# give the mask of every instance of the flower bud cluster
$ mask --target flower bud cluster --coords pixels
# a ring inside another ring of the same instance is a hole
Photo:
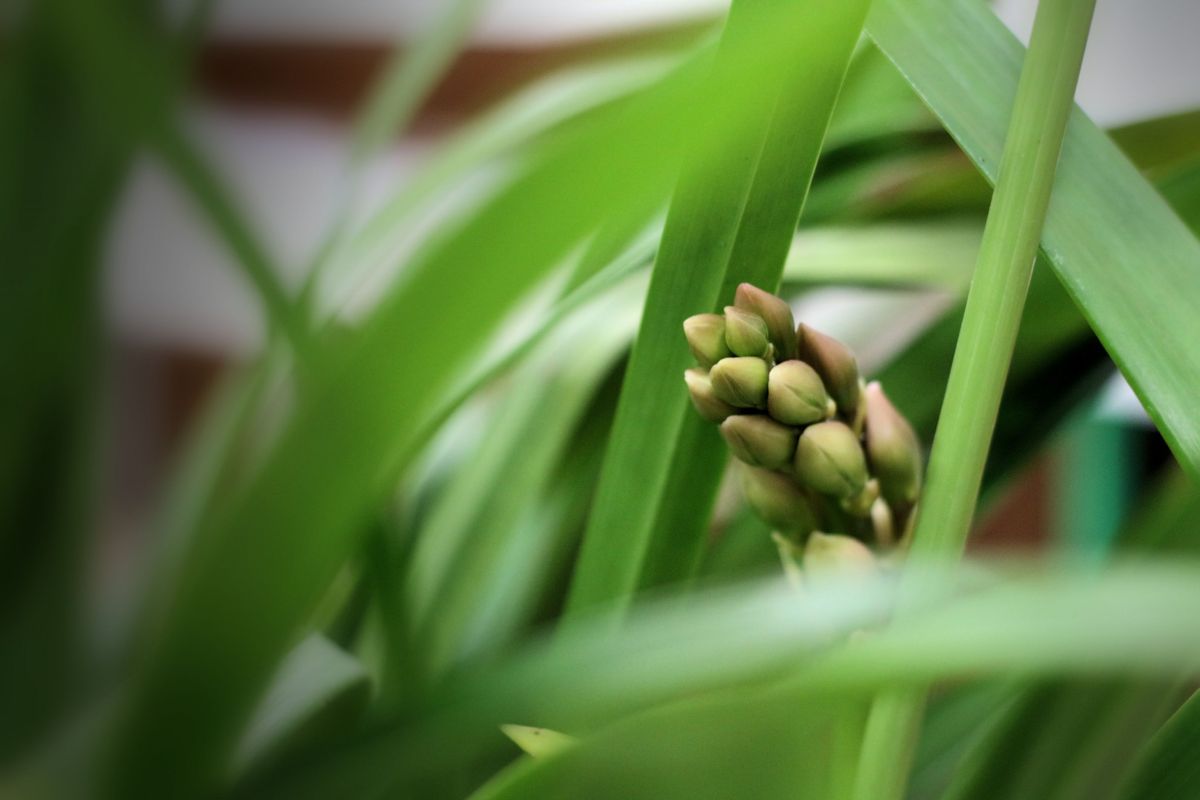
[[[744,282],[737,289],[734,305],[726,307],[723,314],[699,314],[684,321],[684,334],[699,367],[687,370],[684,377],[694,406],[703,418],[717,425],[740,465],[743,493],[750,507],[778,531],[812,550],[812,566],[834,571],[842,560],[846,569],[860,571],[873,555],[896,547],[910,529],[921,485],[922,459],[920,445],[911,426],[887,398],[878,382],[864,384],[854,354],[842,343],[806,325],[795,326],[791,309],[784,300]]]

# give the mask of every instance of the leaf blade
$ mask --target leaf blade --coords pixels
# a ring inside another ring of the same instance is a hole
[[[755,275],[749,268],[737,266],[753,255],[778,257],[755,265],[774,289],[837,93],[865,12],[864,4],[851,3],[795,9],[775,18],[805,38],[794,48],[812,59],[783,62],[783,81],[757,97],[755,117],[733,153],[693,152],[670,207],[636,343],[629,364],[597,496],[568,598],[568,620],[600,607],[626,607],[641,578],[648,552],[655,552],[655,521],[665,497],[679,498],[679,491],[664,496],[665,487],[701,486],[710,498],[723,456],[711,432],[702,432],[694,419],[685,420],[686,402],[679,378],[689,359],[679,326],[686,316],[717,307],[721,298],[731,298],[736,281]],[[715,94],[734,89],[727,62],[761,32],[762,20],[746,5],[734,4],[714,72]],[[799,189],[774,206],[755,184],[764,152],[764,169],[779,167],[779,158],[795,170],[787,175]],[[779,131],[774,129],[774,104],[788,110],[800,107],[810,114],[804,125],[789,127],[795,118],[782,114]],[[680,467],[702,463],[701,481],[672,480],[672,459]],[[803,63],[808,80],[802,91],[791,78]],[[676,460],[682,430],[684,442],[695,443],[695,459],[685,449]],[[752,214],[763,229],[741,225]],[[685,525],[685,547],[697,539]],[[786,153],[778,143],[789,140],[795,149]],[[691,515],[692,524],[707,514]],[[694,567],[695,558],[680,559]]]
[[[1189,396],[1200,377],[1200,352],[1192,344],[1200,339],[1200,322],[1193,310],[1200,302],[1200,244],[1107,136],[1076,108],[1070,120],[1042,239],[1042,251],[1189,473],[1200,480],[1200,422],[1192,411]],[[995,181],[1004,136],[1006,113],[1014,97],[1022,47],[988,8],[963,0],[944,3],[928,0],[881,0],[874,4],[866,28],[989,181]],[[954,38],[939,35],[948,28],[956,31]]]

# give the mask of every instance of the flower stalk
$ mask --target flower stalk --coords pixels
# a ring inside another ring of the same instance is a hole
[[[911,556],[924,560],[958,558],[963,550],[974,512],[1051,193],[1094,8],[1094,0],[1040,0],[1018,87],[995,191],[989,212],[929,461],[927,482],[916,517]],[[904,796],[912,751],[924,704],[923,690],[886,691],[876,699],[868,718],[853,797],[857,800],[888,800]],[[921,589],[910,581],[904,583],[904,601],[912,603]],[[890,465],[899,473],[900,461]],[[892,493],[902,489],[893,482]]]

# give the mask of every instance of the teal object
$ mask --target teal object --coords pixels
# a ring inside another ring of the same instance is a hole
[[[1060,451],[1058,500],[1056,506],[1056,525],[1061,545],[1071,556],[1087,561],[1102,562],[1110,553],[1118,532],[1128,513],[1137,483],[1138,455],[1133,430],[1127,420],[1099,413],[1095,407],[1090,407],[1068,426]]]

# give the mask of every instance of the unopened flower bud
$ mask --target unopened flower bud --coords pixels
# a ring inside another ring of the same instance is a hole
[[[800,359],[811,365],[821,377],[827,390],[837,404],[839,413],[847,420],[854,420],[859,410],[862,391],[861,381],[855,356],[847,345],[802,323],[797,328],[797,339]]]
[[[809,577],[873,577],[878,571],[876,559],[869,549],[861,542],[849,536],[814,532],[809,538],[804,549],[803,563],[805,575]]]
[[[787,476],[779,473],[743,465],[741,471],[741,481],[744,495],[747,502],[757,515],[778,531],[791,534],[807,534],[817,526],[809,500],[800,488]]]
[[[821,493],[842,499],[856,497],[863,491],[867,481],[867,474],[865,458],[857,437],[848,426],[835,420],[815,424],[806,428],[800,437],[795,456],[795,471],[801,483]]]
[[[770,370],[768,382],[768,411],[773,418],[788,425],[803,426],[831,417],[835,407],[820,378],[812,367],[798,360],[789,360],[778,364]]]
[[[766,321],[756,314],[733,306],[726,306],[725,311],[725,339],[729,349],[736,356],[766,357],[771,353]]]
[[[724,317],[718,314],[696,314],[683,322],[685,335],[692,353],[701,367],[707,369],[721,359],[731,355],[725,339],[726,325]]]
[[[721,425],[721,433],[738,459],[749,465],[771,469],[781,468],[789,464],[796,447],[797,435],[795,431],[763,415],[740,415],[728,417]]]
[[[732,414],[736,413],[736,409],[716,396],[709,375],[705,370],[697,368],[685,370],[685,379],[691,400],[695,408],[702,418],[710,422],[719,423]]]
[[[796,342],[794,318],[790,307],[784,300],[749,283],[742,283],[737,288],[735,298],[735,306],[755,314],[764,320],[767,327],[768,337],[775,349],[776,358],[779,362],[796,358]]]
[[[712,369],[709,376],[714,393],[721,400],[737,408],[765,408],[767,399],[768,371],[766,363],[761,358],[747,357],[731,357],[720,360]]]
[[[919,443],[913,429],[886,396],[878,382],[873,382],[866,387],[866,428],[865,437],[867,454],[873,474],[878,478],[883,496],[897,509],[908,510],[917,499],[921,484],[921,455]]]

